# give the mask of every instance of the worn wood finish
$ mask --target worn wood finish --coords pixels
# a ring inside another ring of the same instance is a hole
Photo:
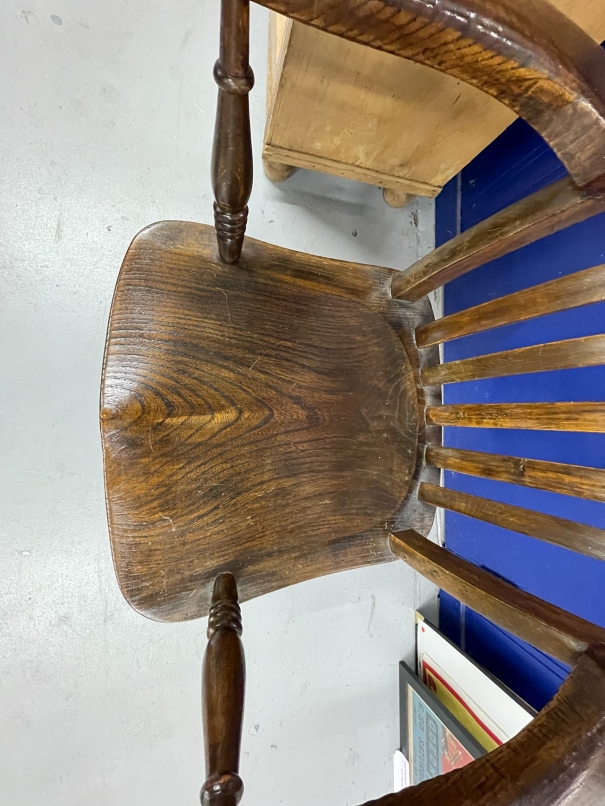
[[[542,189],[497,213],[456,236],[396,276],[393,281],[393,297],[402,299],[415,300],[482,265],[512,251],[600,213],[605,211],[605,195],[599,198],[590,195],[576,186],[571,178],[567,177]],[[433,343],[431,338],[426,344]]]
[[[427,385],[443,384],[485,378],[490,378],[562,369],[600,365],[605,363],[605,335],[595,335],[527,347],[460,360],[429,367],[423,371],[422,380]]]
[[[400,336],[411,366],[417,393],[416,421],[419,425],[416,465],[407,494],[393,529],[411,529],[426,536],[430,533],[435,517],[435,508],[420,499],[418,495],[419,486],[423,483],[439,484],[440,470],[424,462],[424,451],[427,446],[442,444],[442,433],[440,427],[426,421],[426,411],[441,404],[441,387],[423,387],[421,381],[421,371],[431,363],[439,360],[439,349],[435,347],[420,351],[415,346],[414,333],[417,328],[434,320],[431,304],[427,297],[415,303],[408,303],[391,300],[387,305],[384,316],[391,326]]]
[[[571,309],[605,300],[605,265],[600,265],[517,292],[442,318],[418,329],[416,339],[419,347],[425,347],[489,329],[534,318],[559,311]]]
[[[441,447],[429,447],[426,452],[426,462],[442,469],[526,486],[563,494],[605,502],[605,470],[601,469],[553,462],[498,455]]]
[[[605,78],[605,54],[589,36],[545,0],[528,0],[521,4],[513,0],[445,0],[435,3],[424,0],[318,0],[261,0],[261,4],[287,16],[350,40],[415,61],[467,82],[496,98],[526,120],[541,134],[562,160],[576,184],[596,194],[605,190]]]
[[[442,188],[412,179],[394,177],[393,175],[368,169],[356,164],[351,165],[339,162],[321,155],[307,153],[283,147],[277,147],[270,145],[265,145],[262,152],[264,160],[273,163],[281,163],[287,166],[325,173],[381,187],[388,187],[399,193],[405,193],[412,196],[419,195],[431,198],[437,197]]]
[[[421,574],[451,595],[503,628],[510,631],[539,649],[568,664],[574,664],[585,650],[594,643],[605,642],[605,630],[519,589],[514,586],[442,548],[412,531],[394,533],[389,540],[393,552]]]
[[[388,548],[389,529],[404,522],[409,490],[423,468],[417,449],[425,405],[439,400],[420,389],[417,350],[414,370],[406,353],[413,343],[413,328],[428,320],[410,305],[407,326],[402,305],[390,301],[391,270],[312,257],[247,239],[237,267],[218,261],[212,228],[191,223],[167,222],[149,227],[135,239],[124,260],[111,310],[102,387],[102,430],[109,525],[116,570],[124,596],[138,611],[160,620],[190,619],[207,614],[212,581],[220,571],[235,573],[242,600],[300,581],[340,570],[394,559]],[[433,508],[423,503],[420,508],[432,517]]]
[[[605,432],[605,404],[592,402],[572,403],[554,403],[461,404],[429,407],[427,411],[427,422],[442,426],[452,426],[490,428],[500,428],[565,431],[570,432]]]
[[[371,802],[365,806],[490,806],[602,806],[605,783],[605,648],[598,643],[584,654],[555,697],[526,728],[502,746],[463,768]]]
[[[212,179],[215,198],[214,209],[215,225],[220,257],[226,263],[237,262],[241,252],[248,215],[247,203],[251,193],[253,174],[248,95],[254,84],[254,76],[249,64],[249,0],[221,0],[220,56],[214,67],[214,77],[219,87],[212,160]]]
[[[206,780],[201,791],[201,806],[237,806],[243,793],[243,784],[239,774],[239,765],[243,718],[245,685],[245,664],[243,647],[241,642],[242,626],[236,582],[232,574],[221,574],[215,581],[209,615],[207,635],[209,640],[204,657],[202,691],[202,707],[206,768]]]
[[[436,507],[442,507],[451,511],[548,542],[600,560],[605,560],[605,531],[588,525],[514,506],[500,503],[454,490],[424,483],[420,486],[419,495],[420,499]]]

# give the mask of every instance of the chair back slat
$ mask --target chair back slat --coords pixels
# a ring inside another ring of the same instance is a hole
[[[567,464],[440,447],[427,447],[426,458],[427,463],[445,470],[506,482],[572,496],[605,502],[605,470],[601,469]]]
[[[419,329],[415,334],[418,347],[425,347],[497,327],[523,321],[556,312],[571,309],[605,300],[605,265],[600,265],[529,288],[482,304],[442,318]]]
[[[497,502],[451,489],[425,483],[420,486],[419,498],[426,503],[500,527],[554,544],[599,560],[605,560],[605,530],[527,509]]]
[[[478,379],[491,378],[561,369],[594,366],[605,364],[605,335],[595,335],[586,337],[571,339],[484,355],[428,367],[422,371],[422,382],[427,386]]]
[[[455,426],[481,428],[498,428],[605,433],[605,404],[597,402],[571,402],[558,403],[544,402],[539,403],[461,404],[428,407],[426,415],[429,423],[442,426]]]
[[[443,590],[477,612],[541,650],[570,665],[591,645],[605,641],[605,630],[521,590],[411,531],[394,533],[389,540],[394,553]]]
[[[424,295],[486,263],[553,233],[605,211],[605,196],[597,199],[578,188],[569,177],[565,177],[495,214],[456,236],[393,278],[392,297],[411,301],[419,299]]]

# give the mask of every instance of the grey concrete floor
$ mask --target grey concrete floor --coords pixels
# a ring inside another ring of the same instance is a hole
[[[0,477],[1,517],[0,564],[0,802],[17,806],[169,806],[195,804],[203,778],[199,685],[206,622],[162,625],[136,615],[121,598],[113,574],[106,526],[98,419],[98,394],[105,329],[115,279],[129,240],[146,224],[166,217],[211,222],[209,164],[215,100],[212,67],[218,50],[217,0],[104,0],[4,0],[0,8],[0,305]],[[391,790],[391,754],[398,742],[397,662],[412,651],[412,609],[435,593],[401,563],[319,579],[244,605],[248,690],[242,766],[246,804],[355,804]],[[248,233],[270,242],[323,255],[403,268],[432,247],[433,206],[419,200],[401,211],[387,208],[378,189],[303,171],[277,187],[265,180],[259,160],[264,116],[267,17],[263,9],[252,8],[252,59],[258,83],[251,97],[256,176]]]

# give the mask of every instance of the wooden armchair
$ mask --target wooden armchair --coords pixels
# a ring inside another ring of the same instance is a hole
[[[214,72],[220,89],[213,167],[216,228],[184,222],[162,222],[137,235],[124,259],[111,311],[103,373],[101,411],[108,518],[116,574],[124,596],[136,610],[154,619],[176,621],[209,615],[209,642],[204,665],[204,716],[208,780],[202,789],[202,803],[235,806],[243,791],[238,772],[244,690],[239,601],[323,574],[400,558],[472,608],[575,668],[557,696],[519,736],[466,768],[378,801],[383,806],[489,806],[587,806],[605,803],[605,630],[523,592],[426,540],[438,505],[604,560],[605,533],[597,528],[440,488],[439,468],[605,501],[605,470],[442,448],[441,425],[604,431],[604,405],[585,402],[440,406],[441,383],[605,363],[605,335],[590,336],[440,364],[437,345],[451,338],[605,299],[604,266],[591,268],[435,321],[425,294],[487,260],[605,209],[605,52],[543,0],[261,0],[270,8],[340,36],[420,62],[478,86],[518,112],[549,142],[569,170],[568,177],[459,236],[404,272],[304,255],[243,238],[252,178],[247,96],[254,80],[248,64],[248,4],[243,0],[223,0],[220,59]]]

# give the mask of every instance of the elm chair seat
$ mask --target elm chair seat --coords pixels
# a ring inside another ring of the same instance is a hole
[[[437,470],[423,470],[420,423],[427,401],[438,402],[423,391],[412,327],[433,320],[427,300],[402,306],[389,298],[393,270],[319,259],[248,239],[237,267],[219,261],[214,228],[193,223],[163,222],[144,230],[133,242],[124,260],[113,302],[105,357],[101,416],[112,549],[121,588],[128,601],[143,614],[162,620],[189,619],[207,615],[216,571],[236,574],[241,595],[247,598],[326,573],[394,559],[387,542],[393,528],[410,527],[428,534],[434,509],[416,501],[419,478],[438,480]]]

